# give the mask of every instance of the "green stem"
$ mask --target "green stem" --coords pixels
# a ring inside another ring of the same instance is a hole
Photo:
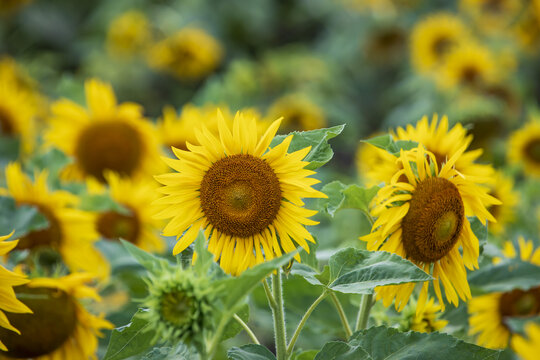
[[[223,317],[217,327],[213,337],[208,348],[209,349],[207,352],[208,356],[202,356],[203,359],[212,359],[214,358],[214,354],[217,350],[224,330],[226,325],[228,324],[230,317],[226,317],[228,321],[225,321]]]
[[[269,303],[269,305],[271,308],[273,310],[277,308],[277,305],[269,285],[268,284],[266,277],[263,282],[263,286]]]
[[[346,316],[343,308],[339,300],[334,292],[330,292],[331,297],[336,307],[342,323],[346,336],[347,340],[352,334],[352,332]]]
[[[315,309],[320,302],[328,295],[328,291],[324,291],[313,303],[307,310],[305,314],[304,314],[295,331],[291,339],[287,348],[287,356],[289,356],[292,352],[294,348],[294,346],[301,331],[311,314]]]
[[[260,345],[260,343],[259,341],[249,326],[236,314],[233,315],[234,318],[243,328],[255,344]]]
[[[373,300],[373,294],[364,294],[361,298],[356,322],[355,331],[361,330],[366,328]]]
[[[286,360],[286,336],[283,299],[281,279],[281,269],[276,269],[277,273],[272,275],[272,291],[276,306],[273,310],[274,326],[275,338],[276,354],[277,360]]]

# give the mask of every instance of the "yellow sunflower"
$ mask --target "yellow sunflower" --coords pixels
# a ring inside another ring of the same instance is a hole
[[[517,335],[512,337],[511,343],[512,347],[517,354],[524,360],[537,360],[540,353],[540,325],[532,323],[525,326],[525,330],[528,340],[522,337]]]
[[[268,118],[273,119],[283,116],[282,128],[282,132],[287,133],[294,131],[304,131],[318,129],[326,126],[326,119],[323,110],[306,96],[302,94],[289,94],[278,99],[272,104],[268,110]]]
[[[22,171],[19,163],[11,163],[6,168],[6,177],[7,189],[2,189],[3,193],[13,197],[18,205],[28,205],[35,206],[39,211],[49,222],[49,226],[45,229],[32,231],[21,238],[16,248],[21,250],[25,249],[34,250],[42,248],[51,248],[56,250],[60,253],[65,264],[74,271],[86,271],[91,272],[101,277],[107,277],[109,270],[109,266],[102,256],[94,247],[94,243],[99,238],[94,228],[94,219],[92,214],[73,208],[78,204],[79,200],[75,195],[63,190],[49,191],[47,183],[47,171],[36,173],[34,182]]]
[[[438,331],[444,328],[448,323],[448,321],[439,319],[438,317],[441,312],[442,308],[440,305],[434,303],[434,299],[430,298],[427,302],[425,306],[420,312],[415,314],[411,321],[410,326],[410,330],[427,333]]]
[[[0,327],[4,328],[19,334],[20,333],[9,321],[4,312],[5,311],[13,313],[30,313],[31,311],[28,307],[17,299],[13,287],[19,286],[28,283],[28,280],[23,276],[8,270],[0,265],[0,297],[2,300],[0,304]],[[4,242],[11,237],[13,233],[4,236],[0,236],[0,256],[6,256],[17,244],[19,240]],[[0,339],[0,350],[5,351],[8,350]],[[5,333],[5,330],[0,330]]]
[[[368,143],[360,142],[359,143],[356,154],[356,164],[359,177],[360,177],[367,186],[371,187],[379,184],[386,179],[390,180],[395,170],[395,165],[396,157],[386,151]],[[374,134],[373,137],[380,135],[381,134]]]
[[[425,150],[421,144],[418,147],[408,151],[402,150],[397,160],[402,168],[394,174],[390,183],[380,189],[374,200],[376,204],[371,213],[377,218],[372,227],[372,233],[360,238],[367,243],[367,249],[372,251],[379,250],[395,253],[415,263],[425,271],[434,275],[433,288],[440,304],[444,308],[440,285],[442,283],[448,301],[457,306],[459,299],[468,300],[471,296],[466,274],[465,267],[471,270],[478,267],[479,245],[478,240],[471,229],[467,216],[476,216],[484,225],[487,220],[495,221],[485,207],[500,202],[486,193],[487,189],[477,184],[482,178],[465,176],[455,169],[455,164],[465,151],[465,145],[439,167],[435,154]],[[416,283],[376,287],[377,299],[383,298],[383,306],[389,306],[395,298],[395,308],[400,312],[407,303]],[[417,313],[422,311],[426,303],[430,281],[423,284],[418,302]]]
[[[540,315],[540,287],[525,290],[517,289],[507,292],[492,293],[476,297],[470,300],[468,305],[470,330],[469,331],[471,335],[477,335],[477,343],[483,346],[494,348],[503,348],[507,347],[511,334],[510,328],[505,324],[505,317],[525,317],[535,315]],[[535,250],[531,241],[526,241],[522,238],[518,238],[519,250],[515,248],[511,241],[506,242],[503,249],[503,254],[508,258],[514,258],[519,255],[520,259],[536,265],[540,265],[540,248]],[[498,262],[502,260],[498,258],[493,261]]]
[[[88,110],[69,100],[63,99],[55,102],[52,106],[53,117],[50,121],[50,125],[44,136],[48,144],[58,148],[68,155],[74,157],[74,163],[67,168],[64,176],[70,179],[83,179],[89,175],[103,182],[105,181],[104,172],[108,170],[124,176],[134,177],[155,174],[161,170],[159,159],[159,148],[157,135],[153,126],[142,117],[142,109],[139,105],[132,103],[123,103],[118,105],[111,86],[95,79],[85,82],[86,98]]]
[[[513,32],[522,50],[534,56],[538,50],[538,47],[540,43],[540,12],[536,15],[536,6],[540,9],[540,5],[535,5],[533,1],[529,6],[519,17],[516,23],[512,27]],[[536,1],[534,2],[538,3],[540,2]]]
[[[501,33],[508,29],[509,25],[511,25],[522,10],[524,5],[523,0],[461,0],[459,4],[460,11],[469,16],[480,30],[486,33]]]
[[[103,237],[110,240],[115,240],[124,239],[147,251],[156,252],[162,252],[165,248],[165,244],[163,240],[158,234],[163,222],[152,218],[152,214],[148,205],[158,197],[157,189],[159,185],[152,179],[137,179],[123,178],[112,172],[105,175],[110,188],[110,196],[115,202],[124,207],[127,212],[123,213],[113,210],[98,213],[96,217],[96,230]]]
[[[473,88],[473,89],[489,83],[497,82],[504,72],[502,67],[496,62],[494,54],[487,48],[472,42],[467,42],[451,50],[447,55],[439,71],[434,75],[437,79],[439,87],[447,89],[458,87]]]
[[[532,118],[529,122],[520,129],[514,132],[510,137],[508,144],[508,158],[511,163],[522,165],[527,174],[536,177],[540,177],[540,118]]]
[[[0,358],[4,359],[21,358],[31,358],[35,360],[52,360],[97,359],[96,354],[98,343],[97,336],[102,336],[101,329],[112,329],[113,325],[101,316],[95,316],[88,312],[79,300],[89,298],[100,301],[97,291],[86,284],[92,281],[92,275],[85,273],[78,273],[58,278],[35,278],[25,285],[17,287],[15,291],[18,298],[32,310],[34,314],[8,314],[8,319],[20,329],[21,335],[15,335],[6,331],[2,336],[9,350],[4,354],[0,354]]]
[[[417,23],[412,30],[411,39],[411,63],[418,73],[426,73],[436,69],[440,65],[449,51],[468,39],[470,35],[468,29],[456,15],[449,13],[436,13],[431,15]]]
[[[274,121],[260,139],[257,135],[255,118],[246,118],[238,112],[231,130],[222,117],[218,117],[219,138],[204,128],[195,132],[200,146],[188,144],[188,151],[172,148],[178,160],[165,159],[168,165],[178,172],[156,176],[157,180],[164,185],[159,191],[166,195],[156,201],[156,219],[171,219],[162,232],[167,236],[177,236],[178,241],[172,253],[179,254],[192,243],[201,229],[205,229],[205,233],[209,240],[208,247],[225,272],[236,275],[254,265],[296,249],[295,243],[308,250],[307,241],[315,242],[304,226],[318,223],[307,218],[315,215],[316,211],[305,209],[302,198],[327,196],[311,187],[320,181],[307,177],[316,173],[303,168],[309,163],[301,160],[308,154],[310,147],[287,154],[292,138],[291,134],[281,144],[269,149],[269,145],[277,131],[281,120]]]
[[[202,29],[192,27],[188,27],[178,31],[169,37],[159,42],[152,47],[149,52],[148,61],[151,67],[171,73],[181,80],[198,80],[204,78],[215,70],[219,65],[223,56],[223,50],[218,41]]]
[[[398,127],[393,134],[394,140],[411,140],[423,145],[430,153],[434,154],[437,161],[437,165],[441,168],[444,162],[451,158],[463,148],[467,149],[473,139],[471,135],[467,135],[467,131],[459,122],[450,129],[448,119],[445,115],[439,120],[438,115],[434,114],[430,123],[426,115],[415,126],[409,125],[405,128]],[[491,166],[479,164],[475,164],[475,160],[483,153],[481,149],[463,152],[456,160],[454,165],[457,171],[467,176],[475,176],[488,177],[493,174],[493,170]],[[397,170],[396,158],[382,149],[379,149],[385,153],[384,155],[377,150],[380,162],[365,174],[373,184],[384,182],[389,183]]]
[[[112,54],[116,56],[130,56],[141,53],[148,46],[152,39],[151,31],[149,22],[144,13],[136,10],[132,10],[124,13],[113,19],[109,26],[107,34],[107,50]]]
[[[515,209],[519,201],[519,194],[514,189],[514,182],[512,178],[505,176],[502,172],[497,172],[495,178],[494,182],[490,187],[491,189],[490,194],[501,201],[501,205],[493,205],[488,209],[496,220],[495,223],[490,222],[488,228],[493,234],[500,234],[504,229],[506,225],[514,220]]]

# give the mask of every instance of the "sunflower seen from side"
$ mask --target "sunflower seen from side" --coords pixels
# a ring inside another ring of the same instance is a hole
[[[105,183],[105,171],[112,171],[124,176],[133,177],[153,175],[160,172],[159,151],[158,139],[153,125],[142,117],[143,108],[134,103],[124,103],[118,104],[112,87],[108,84],[92,78],[84,83],[88,110],[68,99],[57,100],[52,106],[52,116],[49,127],[46,131],[44,136],[48,145],[57,147],[66,154],[74,158],[74,163],[66,168],[64,176],[71,180],[82,180],[88,177],[92,177]]]
[[[510,317],[523,317],[536,316],[540,315],[540,287],[535,287],[527,290],[515,289],[511,291],[491,293],[484,295],[472,298],[468,304],[470,332],[471,335],[476,335],[476,340],[478,344],[486,347],[498,349],[506,348],[512,335],[511,329],[506,323],[506,319]],[[504,244],[503,253],[506,258],[514,258],[518,257],[522,260],[540,266],[540,248],[534,249],[532,241],[526,241],[522,238],[518,238],[518,247],[509,241]],[[503,261],[500,257],[493,260],[496,263]]]
[[[107,277],[109,272],[109,265],[102,255],[94,247],[94,243],[99,239],[94,227],[94,218],[92,214],[75,208],[79,203],[78,197],[66,191],[60,190],[50,191],[47,182],[48,175],[46,171],[36,172],[34,182],[23,172],[19,163],[11,163],[6,168],[6,177],[7,189],[2,189],[4,194],[13,197],[18,206],[35,206],[38,210],[47,220],[49,224],[45,229],[31,231],[20,239],[15,249],[22,250],[39,251],[43,249],[53,249],[59,252],[64,263],[73,271],[87,271],[93,273],[102,278]]]
[[[97,359],[98,336],[103,336],[101,330],[112,329],[113,325],[100,316],[89,313],[82,304],[80,300],[92,299],[96,301],[101,301],[96,289],[86,285],[93,280],[92,275],[85,273],[77,273],[58,278],[35,278],[25,285],[19,286],[14,290],[18,298],[34,312],[30,314],[7,314],[8,319],[19,328],[21,335],[17,335],[0,329],[2,338],[8,347],[8,351],[0,354],[0,358],[31,358],[35,360],[50,360]]]
[[[539,178],[540,176],[540,118],[533,118],[520,129],[516,130],[510,137],[508,144],[508,158],[511,163],[516,164],[524,168],[525,173],[534,177]]]
[[[476,182],[479,178],[470,179],[455,170],[455,164],[464,151],[463,147],[439,167],[436,156],[420,145],[409,151],[401,151],[397,161],[402,169],[396,172],[389,183],[380,189],[374,200],[376,204],[372,210],[372,215],[378,219],[373,224],[371,234],[361,237],[367,244],[367,249],[373,251],[386,251],[397,254],[408,259],[433,276],[433,281],[424,282],[418,300],[417,315],[423,310],[426,304],[428,293],[428,288],[431,283],[442,309],[444,305],[441,289],[442,283],[448,301],[457,306],[460,298],[465,301],[471,297],[466,275],[465,267],[471,270],[478,268],[479,245],[477,237],[472,232],[468,216],[476,216],[483,223],[494,220],[485,207],[500,202],[486,193],[487,189]],[[383,306],[389,306],[395,299],[395,307],[399,312],[405,307],[416,285],[415,283],[376,287],[377,299],[383,299]]]
[[[273,148],[269,146],[277,131],[281,120],[274,121],[260,139],[257,133],[257,124],[254,118],[246,118],[238,112],[230,129],[222,117],[218,117],[219,137],[214,136],[207,129],[195,130],[199,146],[187,144],[189,151],[172,148],[178,159],[163,159],[176,172],[155,176],[164,186],[159,190],[164,196],[154,202],[156,209],[156,219],[170,219],[163,231],[163,235],[178,237],[172,254],[179,254],[194,241],[200,229],[204,229],[208,241],[208,248],[225,272],[236,275],[257,264],[295,250],[297,244],[309,251],[308,241],[314,242],[313,238],[303,225],[314,225],[318,223],[310,219],[317,212],[304,208],[303,198],[321,198],[327,196],[311,187],[320,181],[307,177],[316,173],[304,168],[309,163],[303,160],[310,151],[309,147],[287,154],[292,138],[291,134]]]

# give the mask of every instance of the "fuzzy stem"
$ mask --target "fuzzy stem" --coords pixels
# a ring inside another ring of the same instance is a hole
[[[233,315],[234,318],[243,328],[255,344],[260,345],[260,343],[259,341],[249,326],[236,314]]]
[[[364,294],[361,298],[356,322],[355,331],[361,330],[366,328],[373,300],[373,294]]]
[[[313,303],[307,310],[305,314],[304,314],[295,331],[291,339],[287,348],[287,355],[289,356],[292,352],[294,348],[294,346],[301,331],[311,314],[315,309],[320,302],[327,296],[328,292],[324,291]]]
[[[276,307],[272,309],[274,324],[275,339],[276,353],[277,360],[286,360],[286,335],[284,311],[281,278],[281,269],[277,269],[277,273],[272,275],[272,289],[273,297],[275,301]]]
[[[331,297],[335,305],[341,320],[346,336],[347,340],[352,334],[352,332],[346,316],[343,308],[339,300],[334,292],[330,292]]]
[[[269,285],[268,284],[267,279],[264,279],[263,284],[264,289],[269,303],[269,305],[271,308],[273,310],[277,308],[277,305]]]

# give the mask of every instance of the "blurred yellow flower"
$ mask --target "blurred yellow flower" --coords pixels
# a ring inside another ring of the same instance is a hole
[[[525,325],[526,338],[522,337],[518,335],[513,336],[511,342],[512,347],[522,360],[537,360],[540,353],[540,325],[532,323]]]
[[[326,127],[327,123],[323,110],[314,102],[310,98],[303,94],[289,94],[277,99],[270,107],[267,112],[267,118],[272,119],[283,117],[281,132],[286,133],[293,131],[303,131],[316,129]]]
[[[149,22],[144,13],[135,10],[131,10],[120,15],[112,20],[109,25],[106,44],[108,52],[115,56],[126,57],[142,53],[149,45],[152,40],[152,36]]]
[[[490,184],[490,194],[501,201],[501,205],[492,205],[488,209],[496,220],[496,222],[490,222],[488,226],[489,231],[495,234],[499,234],[503,232],[506,225],[514,220],[515,213],[515,209],[519,202],[519,194],[514,189],[514,183],[513,179],[505,175],[501,172],[497,170],[493,184]]]
[[[523,9],[524,4],[524,0],[460,0],[459,7],[460,11],[470,18],[471,18],[477,28],[483,32],[490,34],[503,34]]]
[[[510,137],[508,143],[508,160],[512,163],[521,165],[529,176],[540,177],[540,119],[534,116],[530,121],[521,128],[515,131]]]
[[[439,305],[435,305],[434,298],[430,298],[423,309],[419,313],[417,312],[412,319],[410,325],[410,330],[421,332],[428,333],[441,330],[448,324],[447,320],[438,319],[438,317],[441,313],[442,307]]]

